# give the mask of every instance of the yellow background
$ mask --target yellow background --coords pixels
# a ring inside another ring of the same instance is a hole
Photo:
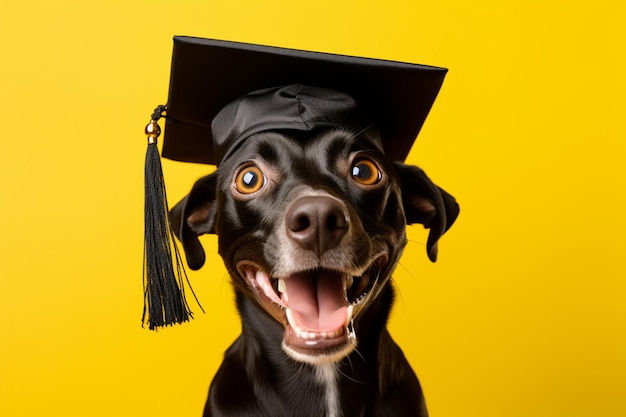
[[[213,255],[203,270],[189,274],[206,311],[189,324],[154,333],[141,329],[144,127],[153,108],[167,99],[172,35],[192,35],[407,61],[449,67],[450,73],[409,160],[420,165],[462,203],[462,216],[440,245],[440,262],[429,265],[424,252],[425,232],[419,227],[410,228],[411,243],[394,278],[400,291],[390,328],[422,379],[432,417],[626,416],[626,226],[625,63],[624,2],[563,0],[497,1],[366,1],[314,0],[263,2],[256,0],[224,1],[26,1],[3,2],[0,14],[0,416],[199,416],[210,379],[239,326],[232,304],[232,293],[220,260]],[[179,200],[209,167],[163,162],[171,204]],[[215,253],[215,237],[205,238],[209,253]]]

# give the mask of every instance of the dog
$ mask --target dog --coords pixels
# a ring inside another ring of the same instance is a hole
[[[250,136],[213,173],[196,181],[190,193],[170,211],[172,227],[181,241],[190,267],[198,270],[206,258],[198,235],[217,234],[219,252],[231,277],[242,324],[242,333],[229,348],[212,382],[204,411],[205,417],[286,417],[427,416],[427,411],[420,384],[403,353],[387,331],[386,324],[394,298],[391,276],[407,243],[406,225],[418,223],[429,229],[426,247],[429,258],[436,261],[438,240],[455,221],[460,208],[452,196],[434,184],[419,167],[390,161],[365,134],[339,129],[310,132],[268,131]]]

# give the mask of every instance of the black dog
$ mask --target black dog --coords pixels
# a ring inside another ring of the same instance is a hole
[[[336,130],[320,132],[263,132],[246,139],[229,159],[224,160],[216,172],[197,181],[189,195],[171,210],[172,224],[184,246],[189,265],[196,270],[204,263],[204,252],[196,236],[211,232],[219,236],[219,251],[233,280],[243,332],[225,354],[225,358],[211,386],[204,416],[256,416],[278,417],[427,416],[419,381],[385,327],[394,297],[390,277],[406,244],[405,224],[420,223],[431,230],[426,244],[429,258],[436,260],[438,239],[453,223],[459,210],[454,198],[432,183],[420,168],[389,161],[366,135]]]

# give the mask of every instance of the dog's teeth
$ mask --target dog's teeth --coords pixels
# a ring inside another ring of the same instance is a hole
[[[330,332],[325,332],[321,333],[321,337],[324,339],[330,339],[338,337],[340,334],[340,332],[338,331],[334,331]]]
[[[295,321],[293,317],[293,314],[290,308],[287,308],[285,311],[288,323],[289,323],[294,330],[297,330]]]
[[[345,327],[348,327],[352,319],[353,310],[354,306],[352,304],[348,306],[347,311],[345,325]]]
[[[296,335],[300,338],[306,340],[312,340],[316,338],[317,334],[313,332],[304,331],[299,329],[296,329]]]
[[[368,294],[366,291],[365,293],[364,293],[357,297],[356,298],[351,304],[352,306],[360,304],[366,298]]]
[[[286,295],[286,287],[284,279],[279,279],[278,282],[278,292],[279,292]]]
[[[282,278],[278,280],[277,289],[278,291],[281,295],[281,299],[286,303],[288,303],[288,296],[285,282]]]
[[[356,335],[353,322],[351,319],[349,326],[347,327],[348,333],[348,338],[352,340],[356,340]]]
[[[293,316],[293,312],[287,307],[286,312],[288,322],[298,338],[302,339],[307,341],[307,344],[315,344],[318,340],[325,339],[333,339],[339,337],[346,329],[340,329],[333,331],[326,331],[320,332],[308,331],[300,328],[295,321]],[[346,327],[348,327],[348,323],[352,322],[352,306],[350,306],[347,313],[348,317],[346,321]]]

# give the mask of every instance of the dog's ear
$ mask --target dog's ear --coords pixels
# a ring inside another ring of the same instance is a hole
[[[440,238],[452,225],[456,219],[460,210],[455,198],[433,183],[421,169],[415,166],[397,163],[396,167],[402,193],[402,198],[407,224],[420,223],[430,230],[427,242],[427,255],[432,262],[436,262],[438,249],[437,243]]]
[[[199,235],[210,233],[215,233],[216,199],[216,184],[217,178],[215,172],[198,180],[194,185],[190,193],[178,203],[170,210],[170,220],[173,231],[181,242],[187,259],[187,263],[192,270],[200,269],[204,265],[205,259],[205,252],[198,238]]]

